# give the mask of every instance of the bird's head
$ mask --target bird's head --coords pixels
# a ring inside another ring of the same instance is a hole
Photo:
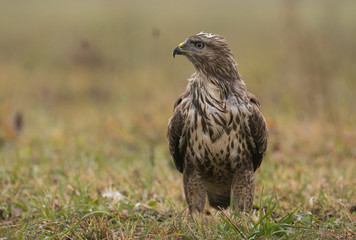
[[[173,58],[176,55],[184,55],[192,62],[195,67],[197,71],[201,72],[207,75],[217,75],[221,78],[225,77],[226,78],[238,78],[238,73],[236,67],[236,63],[234,59],[231,51],[225,39],[221,36],[214,34],[202,32],[188,38],[183,42],[178,45],[173,51]]]

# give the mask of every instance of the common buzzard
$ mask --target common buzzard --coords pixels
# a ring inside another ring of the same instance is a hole
[[[232,193],[232,207],[240,211],[250,210],[253,204],[254,194],[254,173],[260,165],[267,148],[268,131],[265,120],[260,110],[260,105],[256,97],[247,91],[246,87],[236,67],[236,63],[225,39],[217,34],[200,33],[188,38],[174,49],[173,55],[185,55],[193,64],[196,70],[189,80],[186,91],[179,96],[174,106],[173,116],[169,119],[168,134],[169,148],[176,167],[183,175],[184,192],[190,212],[198,211],[203,212],[207,195],[210,206],[214,208],[227,208],[230,204],[230,198]]]

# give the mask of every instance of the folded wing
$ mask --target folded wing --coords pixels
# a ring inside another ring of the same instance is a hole
[[[252,94],[248,92],[248,96],[250,100],[251,105],[253,106],[253,110],[251,115],[249,118],[248,122],[250,135],[254,144],[250,144],[252,152],[254,171],[260,166],[263,158],[266,152],[267,147],[268,131],[267,125],[263,116],[260,110],[260,105],[257,98]]]
[[[181,172],[183,172],[184,161],[186,144],[185,141],[184,137],[182,137],[185,124],[186,120],[186,115],[183,110],[181,104],[182,100],[182,96],[180,97],[179,97],[175,104],[174,109],[173,115],[169,121],[167,135],[169,145],[169,149],[174,161],[176,168]]]

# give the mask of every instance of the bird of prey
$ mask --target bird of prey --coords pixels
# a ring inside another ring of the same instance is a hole
[[[256,97],[247,91],[245,84],[238,72],[236,63],[225,39],[221,36],[214,34],[200,33],[188,38],[174,49],[173,55],[185,55],[192,63],[197,71],[190,78],[185,92],[179,96],[174,106],[173,114],[169,121],[167,135],[170,151],[176,167],[183,175],[184,192],[190,213],[203,212],[207,196],[210,205],[214,208],[227,208],[232,204],[233,209],[240,211],[248,211],[252,208],[254,196],[254,173],[261,163],[266,151],[267,145],[268,131],[265,120],[260,110],[260,105]]]

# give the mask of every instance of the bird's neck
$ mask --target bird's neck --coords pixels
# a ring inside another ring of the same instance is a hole
[[[236,63],[232,56],[228,56],[230,57],[225,57],[223,58],[219,57],[217,58],[204,61],[198,60],[200,61],[192,60],[192,62],[196,69],[196,73],[203,77],[203,78],[210,79],[217,79],[220,81],[225,81],[233,83],[237,81],[241,81],[241,78],[238,72]]]
[[[204,94],[208,94],[218,100],[221,100],[226,99],[229,94],[231,87],[231,82],[227,81],[222,81],[212,75],[207,75],[199,71],[195,72],[190,80],[193,87],[195,89]]]
[[[215,70],[218,72],[209,71],[209,72],[198,70],[194,73],[190,81],[199,88],[203,88],[210,92],[211,91],[221,96],[221,98],[226,98],[232,93],[237,91],[239,93],[244,94],[247,90],[244,82],[239,74],[235,64],[235,66],[228,71],[223,69],[219,70]]]
[[[243,84],[243,82],[240,75],[239,74],[235,64],[217,64],[213,66],[215,67],[200,68],[196,68],[196,72],[195,75],[197,76],[196,79],[200,79],[202,80],[202,84],[206,83],[207,84],[213,84],[220,88],[223,88],[230,85],[233,85],[241,83]]]

